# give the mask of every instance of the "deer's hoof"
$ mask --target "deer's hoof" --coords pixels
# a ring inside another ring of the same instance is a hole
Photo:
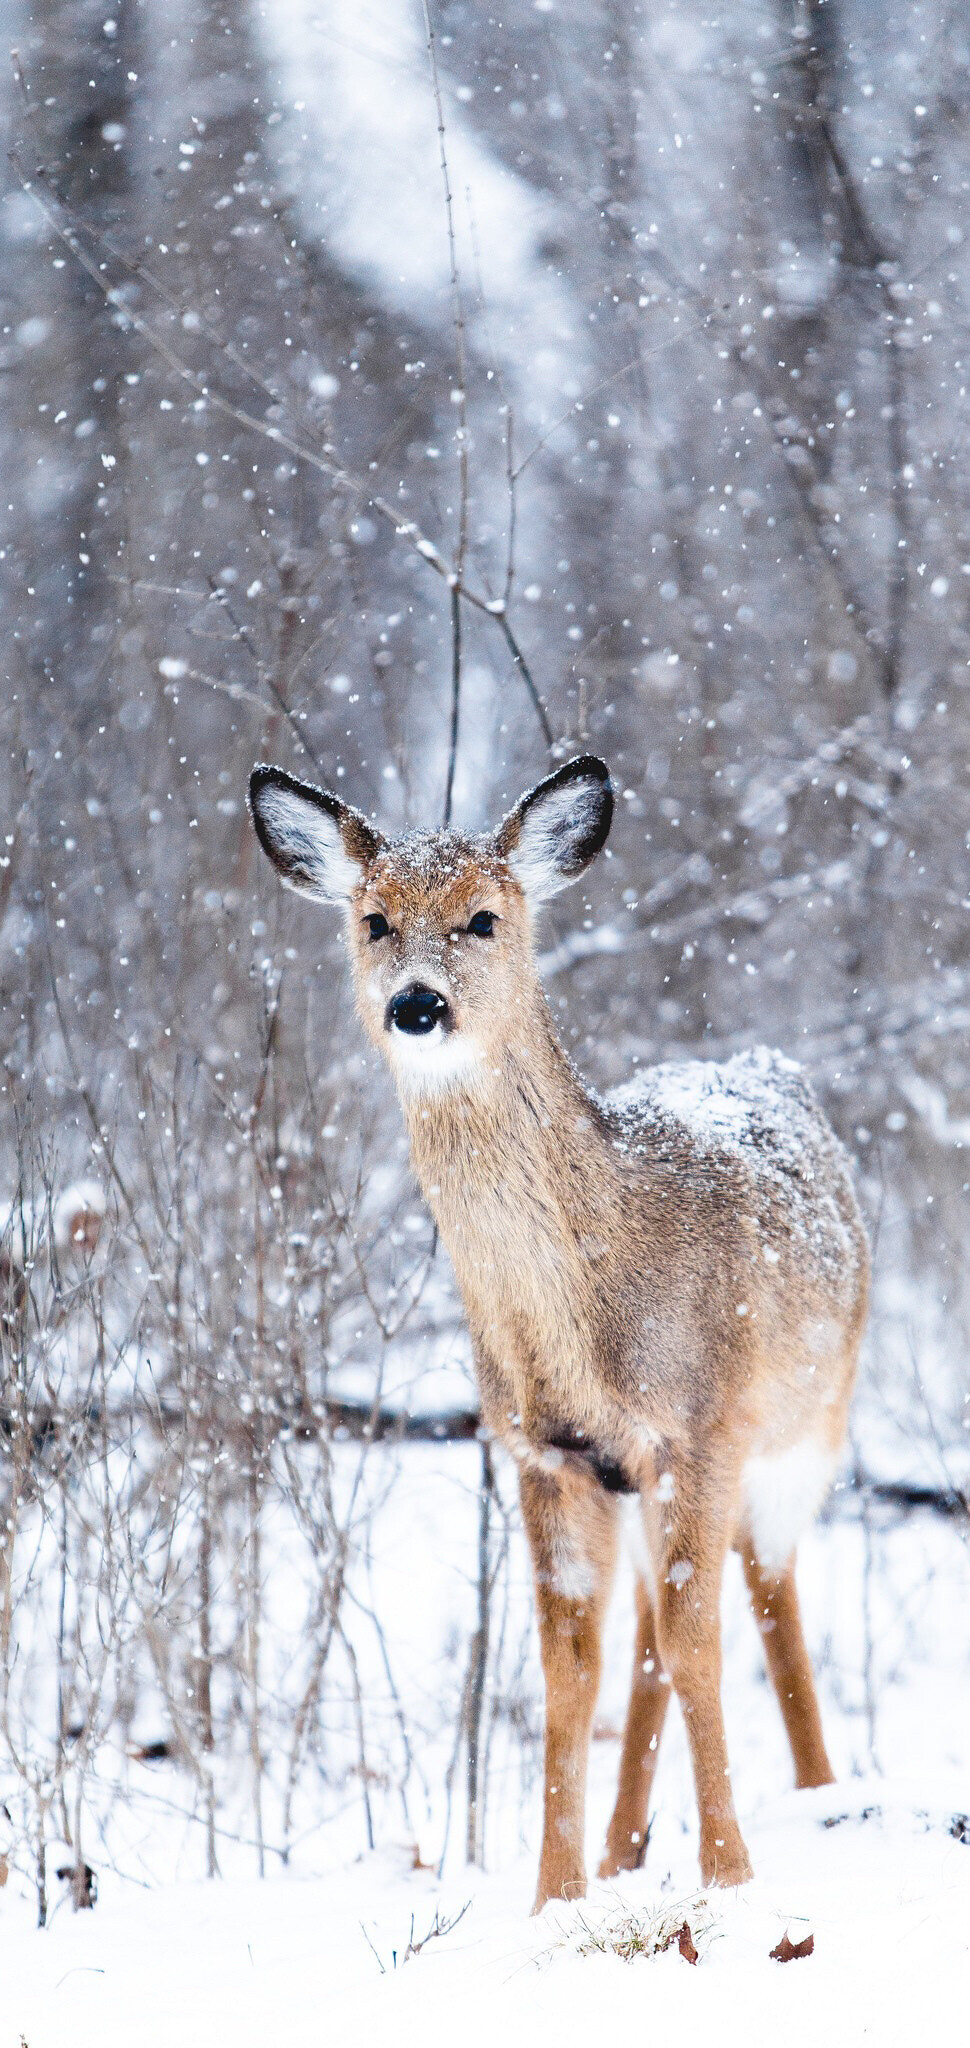
[[[701,1872],[704,1885],[732,1888],[748,1882],[754,1874],[743,1840],[738,1835],[733,1843],[726,1839],[704,1847],[701,1854]]]
[[[645,1838],[628,1837],[617,1846],[608,1844],[597,1870],[598,1879],[607,1879],[640,1869],[644,1862],[647,1844]]]

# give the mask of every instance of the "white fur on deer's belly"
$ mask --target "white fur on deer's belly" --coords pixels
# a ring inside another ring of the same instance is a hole
[[[759,1563],[766,1568],[781,1568],[788,1562],[804,1529],[814,1520],[830,1484],[835,1464],[834,1454],[816,1442],[806,1438],[782,1452],[748,1459],[742,1473],[745,1528]]]
[[[470,1034],[453,1030],[446,1033],[438,1023],[432,1032],[421,1035],[404,1033],[393,1029],[389,1035],[389,1056],[400,1087],[409,1094],[438,1094],[474,1078],[481,1068],[482,1050],[480,1043]]]

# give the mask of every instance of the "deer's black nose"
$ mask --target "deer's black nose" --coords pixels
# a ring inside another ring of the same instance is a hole
[[[399,992],[389,1003],[387,1014],[388,1025],[406,1034],[421,1035],[431,1033],[437,1024],[445,1022],[450,1011],[446,999],[436,991],[421,985],[414,985]]]

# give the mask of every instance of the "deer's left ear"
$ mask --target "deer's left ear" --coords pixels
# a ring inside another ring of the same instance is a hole
[[[524,795],[495,831],[496,845],[528,899],[537,905],[579,878],[603,847],[610,829],[614,803],[612,782],[606,764],[595,756],[583,756],[564,765]]]
[[[277,767],[258,765],[250,776],[249,796],[252,819],[260,843],[286,885],[318,901],[347,902],[384,843],[362,814],[328,791],[303,782]]]

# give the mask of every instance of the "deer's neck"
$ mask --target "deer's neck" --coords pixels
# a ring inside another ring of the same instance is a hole
[[[478,1343],[528,1376],[530,1361],[556,1355],[566,1376],[590,1350],[597,1265],[621,1226],[623,1197],[617,1160],[602,1114],[558,1045],[540,989],[513,1025],[496,1059],[468,1085],[458,1084],[438,1094],[403,1097],[415,1169],[449,1251]]]
[[[468,1201],[487,1202],[493,1188],[504,1195],[535,1174],[537,1167],[568,1173],[575,1165],[590,1166],[594,1153],[608,1163],[609,1147],[601,1112],[558,1044],[541,991],[537,990],[527,1009],[518,1014],[501,1049],[469,1074],[436,1091],[407,1093],[402,1099],[416,1170],[441,1227],[447,1231],[449,1206],[455,1204],[464,1223]]]

